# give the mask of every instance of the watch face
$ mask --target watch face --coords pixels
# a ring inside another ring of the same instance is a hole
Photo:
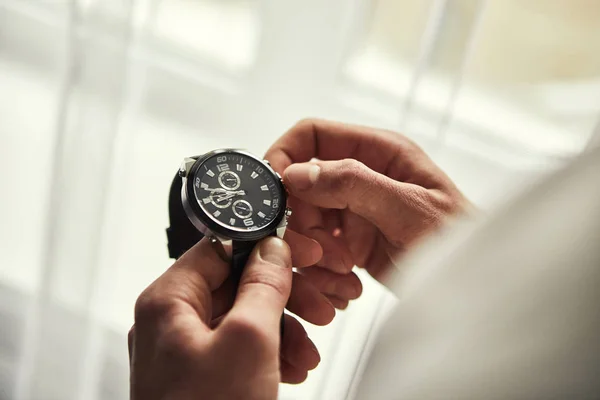
[[[285,198],[279,178],[267,167],[260,161],[246,154],[232,151],[212,155],[202,162],[195,171],[193,178],[193,185],[195,197],[201,209],[211,220],[224,227],[239,231],[255,231],[265,227],[276,219],[285,203]]]

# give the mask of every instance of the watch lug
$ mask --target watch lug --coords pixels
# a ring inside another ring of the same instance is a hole
[[[283,239],[287,226],[281,226],[283,227],[278,227],[276,230],[276,234],[279,238]]]
[[[288,211],[292,211],[290,209],[286,207],[286,212],[284,216],[279,224],[276,229],[276,234],[278,237],[283,239],[287,226],[288,222],[288,217],[292,213],[290,212],[288,216]]]
[[[220,237],[214,234],[210,235],[210,241],[216,249],[220,257],[227,261],[231,260],[232,256],[232,240]]]
[[[188,157],[186,157],[181,164],[179,171],[179,174],[182,178],[187,176],[190,172],[191,168],[196,161],[196,159]]]

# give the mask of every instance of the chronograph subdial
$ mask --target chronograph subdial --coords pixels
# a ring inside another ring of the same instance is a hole
[[[248,201],[244,200],[237,200],[233,203],[232,210],[235,216],[242,219],[250,218],[253,214],[253,210],[252,206]]]
[[[221,209],[230,207],[233,201],[232,196],[227,195],[225,191],[225,193],[220,191],[212,191],[209,197],[208,198],[212,204],[216,207]]]
[[[221,186],[225,189],[230,190],[235,190],[239,188],[241,184],[240,177],[236,173],[232,171],[227,170],[220,173],[218,177],[218,181]]]

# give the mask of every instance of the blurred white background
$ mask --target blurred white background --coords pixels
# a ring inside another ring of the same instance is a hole
[[[167,201],[169,185],[182,157],[226,146],[243,147],[259,154],[298,119],[313,116],[383,127],[403,132],[423,146],[475,203],[485,210],[502,201],[532,179],[558,167],[593,141],[600,142],[600,8],[598,2],[581,0],[177,0],[0,0],[0,281],[0,399],[128,399],[128,368],[126,337],[136,296],[171,264],[166,251]],[[282,385],[281,399],[350,399],[362,354],[393,298],[364,275],[364,295],[326,327],[306,327],[322,353],[322,363],[301,386]]]

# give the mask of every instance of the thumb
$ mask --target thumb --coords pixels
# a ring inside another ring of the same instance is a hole
[[[340,209],[348,209],[373,223],[389,238],[398,240],[398,232],[410,227],[416,221],[433,218],[439,213],[435,205],[436,201],[433,195],[423,187],[408,183],[396,181],[369,168],[359,161],[352,159],[331,161],[321,161],[309,163],[292,164],[284,171],[284,179],[286,186],[294,196],[305,202],[321,208]]]
[[[290,294],[292,282],[292,266],[291,253],[287,244],[279,238],[269,237],[260,242],[251,255],[241,277],[234,306],[227,316],[223,324],[234,323],[241,323],[243,327],[264,332],[279,332],[280,319]]]

